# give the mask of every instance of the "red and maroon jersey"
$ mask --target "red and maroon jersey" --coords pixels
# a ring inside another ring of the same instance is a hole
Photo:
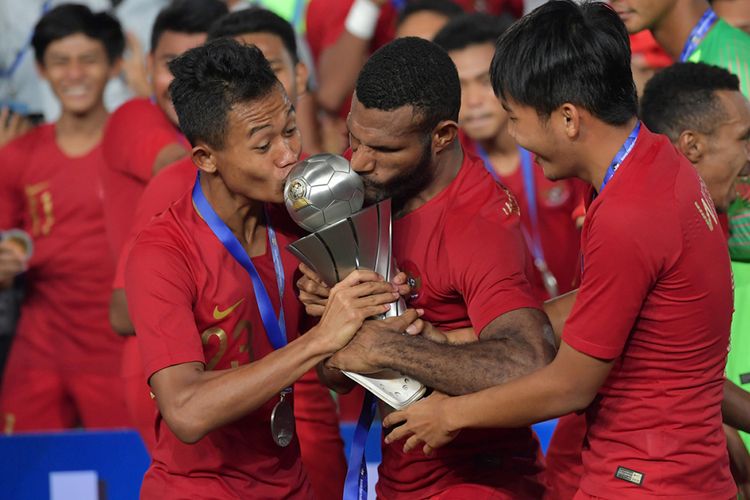
[[[521,234],[518,207],[512,196],[492,179],[477,156],[466,154],[456,178],[439,194],[418,209],[393,222],[393,252],[399,268],[407,273],[416,285],[407,305],[425,310],[423,318],[446,330],[472,326],[478,335],[495,318],[518,308],[540,308],[527,279],[529,269],[528,254]],[[541,469],[538,459],[538,444],[530,429],[463,430],[456,440],[427,457],[419,450],[404,455],[402,441],[383,446],[383,460],[379,469],[378,496],[389,499],[427,498],[453,486],[467,483],[485,485],[513,491],[519,476],[535,476]]]
[[[126,268],[126,291],[147,377],[166,367],[189,362],[202,362],[208,370],[236,367],[262,358],[273,350],[264,329],[248,273],[225,248],[194,208],[189,191],[159,216],[154,218],[139,235],[131,251]],[[270,428],[270,414],[279,397],[274,397],[254,412],[237,421],[215,430],[195,444],[189,445],[178,440],[161,417],[157,416],[157,444],[153,452],[153,462],[144,479],[142,495],[149,498],[181,498],[187,490],[200,497],[281,498],[310,498],[312,492],[301,463],[297,438],[289,447],[280,448],[273,441]],[[299,262],[284,248],[299,237],[299,230],[289,218],[283,205],[271,208],[271,222],[276,231],[287,282],[283,302],[289,342],[298,337],[302,307],[289,284]],[[271,253],[268,247],[265,254],[252,259],[267,289],[275,311],[279,310],[280,301]]]
[[[68,157],[57,145],[54,125],[44,125],[35,129],[0,149],[3,165],[0,181],[0,229],[22,228],[33,237],[34,251],[27,274],[27,290],[15,343],[28,345],[29,366],[47,366],[57,364],[63,370],[117,375],[122,341],[111,329],[108,318],[109,288],[114,272],[114,266],[108,246],[102,213],[102,195],[99,179],[99,171],[103,162],[102,151],[99,145],[80,157]]]
[[[736,490],[729,469],[720,408],[733,302],[730,266],[726,242],[710,197],[694,167],[662,136],[653,134],[643,126],[631,152],[601,194],[589,204],[582,235],[583,272],[577,300],[564,329],[562,340],[577,350],[591,357],[616,360],[611,372],[587,412],[587,435],[583,453],[584,474],[580,482],[581,495],[638,499],[650,495],[666,498],[712,499],[733,497]]]
[[[102,145],[105,161],[102,166],[101,177],[104,190],[104,211],[107,233],[111,248],[112,255],[118,258],[129,233],[138,201],[146,185],[153,176],[152,169],[155,160],[162,149],[171,144],[184,144],[187,150],[188,146],[180,132],[168,119],[162,110],[148,99],[140,98],[125,103],[111,115],[104,133]]]

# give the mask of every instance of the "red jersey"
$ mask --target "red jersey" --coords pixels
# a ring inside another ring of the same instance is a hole
[[[224,247],[194,209],[190,192],[185,194],[165,212],[151,221],[138,237],[131,251],[126,270],[126,291],[147,377],[168,366],[190,362],[203,362],[208,370],[221,370],[253,362],[272,352],[254,297],[252,282],[247,272]],[[157,416],[157,443],[153,453],[153,461],[144,478],[141,495],[146,498],[182,498],[188,490],[194,495],[207,498],[311,498],[312,491],[302,466],[296,436],[290,446],[283,448],[277,446],[271,437],[270,414],[279,397],[274,397],[254,412],[232,423],[215,430],[195,444],[189,445],[178,440],[161,417]],[[299,231],[281,206],[272,208],[271,219],[276,231],[288,286],[299,262],[284,248],[298,237]],[[267,289],[275,311],[279,310],[279,296],[271,253],[268,247],[265,254],[252,259]],[[288,340],[297,339],[302,308],[291,287],[287,286],[283,298]]]
[[[435,197],[414,211],[393,222],[393,250],[398,266],[417,282],[408,306],[424,309],[424,319],[445,330],[472,326],[478,334],[495,318],[518,308],[541,308],[527,280],[527,254],[521,234],[518,208],[513,199],[484,169],[479,158],[466,153],[460,170],[451,184]],[[387,499],[427,498],[456,485],[467,483],[491,486],[525,497],[529,486],[517,484],[522,476],[534,483],[541,468],[538,458],[538,443],[529,427],[519,429],[463,430],[456,440],[427,457],[420,450],[407,454],[402,451],[403,441],[383,446],[383,459],[379,469],[378,496]],[[535,484],[536,497],[541,495],[542,485]]]
[[[107,234],[113,256],[118,258],[130,230],[137,203],[146,185],[152,177],[153,164],[159,152],[168,145],[178,143],[186,143],[181,133],[168,119],[162,110],[148,99],[138,98],[125,103],[112,114],[104,133],[102,145],[105,161],[101,170],[101,177],[104,190],[104,212]]]
[[[319,66],[321,54],[327,49],[336,43],[345,30],[345,21],[354,0],[311,0],[308,5],[306,16],[306,37],[315,65]],[[370,54],[376,50],[394,39],[397,14],[395,7],[387,1],[381,8],[375,31],[370,44]],[[342,104],[339,115],[342,119],[346,119],[351,105],[351,95]]]
[[[580,266],[580,241],[581,235],[576,223],[577,210],[583,202],[586,184],[577,179],[568,179],[553,181],[546,178],[541,168],[534,162],[533,169],[538,219],[538,230],[543,254],[550,271],[557,280],[559,294],[565,293],[575,288],[577,271]],[[534,231],[522,166],[521,164],[512,175],[499,176],[502,182],[517,199],[521,213],[521,221],[527,238],[533,238]],[[476,153],[476,143],[462,134],[462,143],[469,151]],[[542,285],[542,297],[549,298]]]
[[[0,149],[3,165],[0,181],[0,229],[22,228],[33,237],[34,251],[27,273],[27,291],[14,343],[28,347],[22,351],[29,354],[28,366],[48,366],[55,363],[62,370],[116,375],[122,340],[111,329],[108,318],[109,290],[114,268],[105,233],[99,172],[103,159],[100,145],[80,157],[69,157],[58,147],[54,124],[38,127]]]
[[[642,498],[649,495],[678,499],[712,499],[733,497],[736,490],[729,468],[721,412],[725,363],[732,312],[732,286],[727,246],[710,197],[693,166],[662,136],[653,134],[643,126],[634,147],[602,193],[589,205],[582,236],[583,272],[577,299],[561,338],[573,348],[591,357],[616,360],[611,372],[587,412],[587,442],[583,451],[584,474],[581,480],[579,494],[612,498]]]

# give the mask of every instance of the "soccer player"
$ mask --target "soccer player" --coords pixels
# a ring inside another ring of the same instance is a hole
[[[462,14],[463,10],[459,5],[451,0],[415,0],[407,3],[399,13],[396,25],[396,37],[416,36],[431,41],[439,31],[453,18]]]
[[[547,321],[526,277],[531,265],[521,234],[518,207],[511,195],[490,177],[479,158],[463,151],[458,140],[458,118],[461,90],[456,68],[448,55],[433,43],[414,37],[398,39],[374,53],[359,76],[348,121],[352,167],[362,175],[368,203],[391,197],[393,204],[393,256],[414,286],[406,303],[424,310],[423,318],[437,327],[420,336],[406,336],[374,325],[359,332],[356,337],[330,360],[326,375],[346,388],[336,368],[365,374],[390,367],[447,394],[465,394],[517,377],[542,367],[553,355],[554,349]],[[538,443],[529,427],[466,433],[434,458],[404,453],[400,442],[384,446],[377,487],[378,497],[393,499],[420,498],[538,498],[543,491]],[[300,282],[300,295],[313,314],[315,302],[326,291],[311,279]],[[471,342],[449,343],[454,337],[439,330],[469,329]]]
[[[178,128],[177,120],[168,91],[172,76],[167,66],[168,62],[190,48],[204,43],[208,29],[213,22],[227,13],[226,6],[218,0],[176,0],[161,11],[155,20],[151,36],[151,51],[148,56],[148,69],[153,87],[153,99],[133,99],[114,112],[108,123],[103,140],[104,163],[101,173],[104,196],[104,213],[111,251],[116,262],[119,258],[133,222],[134,212],[143,190],[154,174],[188,153],[189,145]],[[155,441],[153,422],[155,407],[144,380],[136,340],[131,336],[126,339],[121,366],[126,388],[126,400],[132,424],[137,428],[147,449],[151,449]],[[123,290],[115,290],[110,299],[110,321],[116,331],[126,333],[130,332],[128,316],[120,312],[128,310]]]
[[[107,243],[99,182],[99,170],[103,162],[101,139],[108,114],[103,102],[103,93],[108,80],[118,74],[125,41],[119,23],[106,13],[94,13],[81,5],[62,5],[47,12],[35,27],[32,44],[38,68],[61,104],[62,112],[57,123],[40,126],[9,143],[0,150],[4,170],[0,178],[0,231],[15,228],[24,229],[33,238],[34,252],[28,263],[23,251],[15,253],[21,265],[10,276],[26,269],[27,291],[17,332],[3,379],[1,402],[5,432],[52,430],[76,427],[122,427],[128,425],[119,375],[119,364],[123,343],[111,330],[107,316],[107,283],[113,279],[114,265]],[[7,253],[9,242],[0,243],[0,256]],[[0,276],[0,281],[7,282],[8,276]]]
[[[541,170],[533,165],[531,154],[519,147],[508,133],[508,116],[494,95],[489,77],[489,70],[496,40],[510,24],[510,19],[502,19],[484,14],[465,14],[450,21],[437,35],[434,41],[447,51],[457,68],[461,85],[462,102],[458,122],[463,132],[463,144],[465,148],[480,156],[489,172],[510,190],[518,201],[525,238],[545,285],[538,292],[541,297],[548,298],[570,291],[573,287],[578,267],[580,232],[573,213],[582,202],[585,185],[577,179],[551,181],[545,178]]]
[[[583,451],[584,471],[576,498],[641,498],[655,496],[678,498],[731,498],[736,492],[729,469],[721,413],[723,378],[732,308],[730,267],[724,238],[709,194],[694,168],[663,136],[655,135],[638,121],[636,93],[631,74],[627,31],[615,13],[601,2],[578,5],[571,1],[552,1],[535,10],[504,33],[498,43],[491,71],[494,88],[511,118],[510,132],[520,144],[536,154],[547,178],[576,176],[592,184],[591,195],[582,236],[582,280],[554,362],[539,371],[495,387],[457,398],[430,397],[386,418],[383,425],[404,424],[392,431],[387,441],[408,438],[404,449],[419,447],[428,453],[456,437],[460,428],[516,427],[583,410],[587,411],[586,445]]]
[[[282,206],[284,180],[300,154],[300,137],[295,125],[294,108],[260,50],[222,38],[189,51],[169,64],[175,78],[170,90],[181,127],[192,146],[191,155],[200,172],[193,188],[139,233],[126,267],[126,290],[146,372],[159,408],[157,445],[142,487],[143,498],[182,498],[187,492],[205,498],[311,498],[312,492],[299,458],[299,446],[294,434],[292,383],[307,371],[345,345],[367,317],[383,312],[397,296],[396,287],[371,272],[355,272],[337,287],[319,324],[298,339],[301,306],[290,287],[297,262],[284,248],[300,233]],[[394,320],[403,330],[418,317],[414,310]]]
[[[339,498],[342,494],[346,465],[339,429],[337,409],[328,389],[320,384],[316,372],[312,369],[295,383],[295,413],[303,463],[318,498]],[[215,23],[208,34],[208,40],[224,37],[232,37],[239,42],[258,47],[266,58],[293,104],[304,89],[307,78],[307,70],[304,64],[298,60],[295,35],[289,23],[270,11],[256,8],[250,8],[228,14]],[[132,242],[151,218],[165,210],[191,188],[195,179],[196,169],[191,157],[186,157],[160,171],[149,183],[142,195],[136,210],[129,240],[121,254],[113,287],[118,294],[124,294],[124,269]],[[120,332],[134,334],[125,304],[113,304],[113,313],[120,321]]]

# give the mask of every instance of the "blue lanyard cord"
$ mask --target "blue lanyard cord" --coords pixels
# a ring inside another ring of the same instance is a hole
[[[535,260],[545,262],[541,241],[539,225],[537,200],[532,158],[530,152],[519,146],[518,148],[521,159],[521,164],[525,194],[528,202],[532,232],[531,236],[524,230],[523,232]],[[486,169],[496,181],[502,183],[501,179],[494,169],[487,153],[478,143],[475,143],[476,150],[481,158]]]
[[[687,39],[679,58],[679,62],[686,62],[690,56],[696,49],[712,26],[713,26],[719,18],[710,6],[704,13],[698,22],[693,28]]]
[[[366,500],[368,495],[368,481],[365,448],[370,428],[375,415],[376,405],[376,401],[373,395],[369,391],[365,391],[365,395],[361,412],[357,424],[354,435],[348,464],[343,496],[343,500]]]
[[[599,195],[609,182],[633,148],[636,142],[637,137],[641,127],[641,123],[639,119],[636,124],[625,141],[616,154],[608,168],[598,193]]]
[[[251,279],[256,300],[267,336],[274,349],[283,348],[287,343],[286,326],[284,322],[283,300],[284,288],[284,271],[275,232],[272,228],[270,218],[266,209],[266,221],[277,283],[279,289],[280,307],[279,317],[277,318],[272,303],[265,286],[249,256],[239,241],[226,224],[216,213],[204,194],[200,184],[200,172],[195,181],[192,193],[192,199],[199,213],[215,235],[229,252],[243,267],[248,273]]]

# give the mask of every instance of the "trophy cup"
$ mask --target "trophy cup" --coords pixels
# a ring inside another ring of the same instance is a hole
[[[313,233],[289,245],[288,249],[320,276],[327,285],[332,286],[357,269],[369,269],[377,272],[390,281],[396,273],[391,252],[391,207],[389,199],[361,210],[364,200],[364,188],[361,178],[353,171],[345,158],[331,154],[317,154],[301,162],[294,167],[287,178],[284,191],[287,210],[295,223]],[[357,382],[393,408],[402,409],[420,398],[427,388],[419,382],[392,370],[383,370],[373,374],[364,375],[343,371],[345,375]],[[378,318],[397,316],[406,310],[405,302],[400,298],[388,311]]]

